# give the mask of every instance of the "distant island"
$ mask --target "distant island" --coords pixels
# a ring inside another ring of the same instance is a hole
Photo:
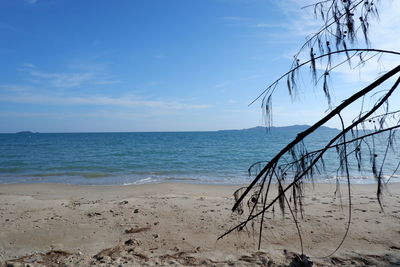
[[[14,133],[16,134],[36,134],[34,132],[28,131],[21,131],[19,132]]]
[[[245,129],[227,130],[220,130],[217,132],[262,132],[260,131],[267,132],[279,132],[284,131],[297,132],[301,132],[306,130],[311,127],[309,126],[311,125],[291,125],[287,126],[281,126],[277,127],[273,126],[272,127],[258,126],[250,128]],[[338,131],[338,129],[324,126],[321,126],[321,127],[316,130],[318,131]]]
[[[235,132],[239,131],[244,132],[258,132],[262,131],[267,132],[275,132],[284,131],[297,132],[301,132],[309,128],[311,126],[307,125],[292,125],[290,126],[286,126],[276,127],[274,126],[270,127],[260,126],[244,129],[223,130],[219,130],[219,132]],[[321,127],[316,130],[318,131],[338,131],[338,129],[324,126],[321,126]]]

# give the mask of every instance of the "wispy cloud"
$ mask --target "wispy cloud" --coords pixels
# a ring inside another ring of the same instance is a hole
[[[37,0],[25,0],[26,3],[31,4],[35,4],[39,1]]]
[[[388,49],[395,49],[400,50],[400,39],[399,28],[398,26],[400,22],[400,1],[381,1],[377,3],[380,16],[380,20],[371,19],[370,23],[371,27],[370,35],[372,46]],[[290,21],[287,34],[294,35],[308,36],[308,35],[313,33],[320,29],[323,24],[321,20],[315,18],[313,12],[313,8],[301,8],[311,3],[306,0],[288,0],[286,1],[279,1],[278,5],[286,15]]]
[[[20,66],[19,70],[27,74],[31,83],[29,85],[7,84],[0,85],[0,102],[50,106],[102,106],[106,108],[129,110],[140,110],[143,112],[168,112],[182,110],[204,109],[210,107],[207,105],[194,103],[190,100],[174,99],[165,99],[144,97],[135,95],[131,90],[122,90],[129,93],[122,94],[115,96],[115,92],[122,92],[115,85],[121,81],[115,79],[111,79],[113,75],[107,75],[102,65],[92,69],[98,72],[94,71],[70,72],[46,72],[39,69],[36,65],[29,63],[25,63]],[[90,91],[86,90],[88,85],[114,85],[112,90],[102,91],[102,93],[91,94]],[[83,90],[53,90],[57,87],[61,87],[66,88],[77,87]]]
[[[285,33],[288,35],[295,36],[296,38],[302,36],[304,37],[312,33],[317,31],[321,26],[321,22],[315,19],[313,14],[312,9],[308,8],[304,9],[303,7],[309,4],[311,1],[303,0],[288,0],[286,1],[279,1],[278,5],[286,16],[288,20],[287,32]]]
[[[43,82],[43,81],[48,82],[54,86],[59,87],[74,87],[79,86],[93,79],[93,74],[91,73],[49,73],[38,71],[30,71],[30,75],[37,81],[39,80]]]
[[[239,26],[243,26],[251,28],[266,28],[270,29],[275,28],[287,28],[291,26],[288,24],[282,24],[270,23],[260,22],[259,20],[251,18],[234,16],[226,16],[221,18],[233,25]]]
[[[203,109],[208,107],[208,105],[200,104],[191,104],[177,101],[153,100],[145,99],[131,94],[118,97],[95,95],[73,96],[42,94],[35,94],[27,92],[16,92],[15,94],[1,95],[0,100],[2,102],[7,102],[25,104],[54,105],[91,105],[114,106],[137,108],[141,108],[172,109],[176,110],[191,109]]]
[[[371,23],[371,34],[370,34],[372,46],[376,46],[383,49],[389,49],[400,51],[400,32],[399,28],[400,20],[400,1],[396,0],[397,1],[381,1],[378,6],[379,10],[380,17],[379,21]]]
[[[21,64],[21,69],[25,68],[29,68],[30,69],[36,68],[36,66],[34,64],[30,63],[25,63]]]
[[[371,17],[370,26],[370,37],[371,47],[375,48],[400,51],[400,31],[398,26],[400,23],[400,1],[381,1],[377,3],[380,16],[379,21]],[[286,1],[279,1],[279,5],[290,20],[292,27],[284,34],[295,36],[307,36],[313,33],[323,25],[321,21],[314,18],[312,8],[305,9],[301,7],[308,5],[310,1],[302,0],[290,0]],[[372,81],[377,78],[380,74],[392,68],[398,64],[400,56],[383,56],[379,61],[377,57],[368,62],[362,68],[358,68],[354,70],[349,69],[348,65],[343,65],[335,69],[334,72],[340,74],[343,79],[348,82],[358,82],[356,81],[367,82]],[[356,45],[359,47],[364,47],[362,36],[360,36],[360,42]],[[345,59],[345,55],[341,55],[335,58],[339,62]],[[296,51],[296,49],[287,54],[287,58],[291,58]],[[370,53],[369,55],[365,55],[365,59],[374,54]],[[321,70],[325,70],[325,66],[321,66]],[[308,51],[305,56],[308,58]]]
[[[232,21],[243,21],[241,22],[245,21],[247,21],[250,19],[246,17],[230,16],[226,16],[222,17],[223,20]]]
[[[33,64],[29,63],[24,63],[26,64],[22,64],[19,70],[25,72],[29,74],[32,82],[37,83],[47,84],[56,87],[62,87],[66,88],[71,87],[75,87],[83,85],[98,84],[96,85],[115,84],[121,82],[116,79],[107,79],[108,77],[99,73],[93,72],[48,72],[40,70]]]
[[[287,28],[290,26],[286,24],[281,24],[265,23],[256,23],[258,24],[254,24],[253,27],[258,28]]]
[[[375,20],[370,22],[371,27],[369,36],[370,36],[371,47],[380,49],[400,51],[400,31],[398,26],[400,23],[400,1],[382,1],[378,3],[378,8],[380,16],[380,20]],[[400,60],[400,56],[392,55],[385,55],[373,58],[361,67],[354,70],[349,70],[347,66],[342,66],[334,70],[338,73],[347,81],[352,82],[362,81],[363,82],[370,82],[374,80],[383,73],[397,66]],[[375,53],[369,53],[368,55],[364,55],[366,60]]]
[[[100,81],[94,81],[93,83],[97,85],[106,85],[117,84],[121,82],[120,80],[104,80]]]

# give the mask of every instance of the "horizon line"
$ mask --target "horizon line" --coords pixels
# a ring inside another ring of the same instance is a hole
[[[261,127],[262,128],[280,128],[298,126],[306,126],[310,127],[310,125],[306,124],[292,124],[294,125],[274,126],[256,126],[248,128],[234,129],[229,129],[207,130],[178,130],[174,131],[174,130],[170,131],[166,130],[152,131],[80,131],[58,132],[50,132],[44,131],[44,132],[25,130],[14,132],[0,132],[0,134],[73,134],[84,133],[88,134],[93,133],[167,133],[200,132],[207,132],[230,131],[239,131],[252,129]],[[324,127],[332,129],[339,130],[338,128],[325,126]],[[365,129],[368,130],[374,130],[372,129]]]

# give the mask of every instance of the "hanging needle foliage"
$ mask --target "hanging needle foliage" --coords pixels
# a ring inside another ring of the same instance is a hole
[[[242,187],[234,193],[235,201],[232,210],[246,216],[243,220],[220,236],[219,239],[237,230],[245,229],[248,223],[256,221],[260,224],[258,235],[258,249],[262,244],[263,225],[266,212],[274,212],[276,204],[283,214],[288,210],[295,224],[299,237],[301,252],[303,256],[303,242],[299,225],[304,211],[303,200],[306,181],[313,181],[314,177],[321,178],[328,175],[323,157],[328,153],[337,153],[337,185],[343,180],[346,184],[349,202],[348,209],[348,219],[345,234],[330,255],[336,252],[343,243],[350,229],[352,208],[351,197],[351,175],[350,170],[354,164],[359,172],[367,170],[374,176],[377,185],[376,196],[382,209],[382,195],[386,184],[399,173],[400,161],[393,170],[387,164],[389,158],[394,159],[399,152],[395,147],[397,134],[400,127],[400,104],[393,100],[393,95],[398,91],[400,80],[400,65],[395,65],[389,70],[377,76],[374,81],[336,105],[332,102],[332,94],[335,87],[331,84],[332,74],[338,67],[361,71],[372,59],[383,60],[383,55],[400,61],[400,52],[370,46],[369,30],[371,21],[379,17],[377,0],[324,0],[305,7],[313,10],[315,17],[322,21],[322,26],[317,32],[309,36],[296,54],[288,71],[280,76],[262,91],[250,104],[260,101],[268,126],[272,126],[272,109],[274,92],[280,88],[280,83],[285,83],[290,96],[294,96],[299,89],[297,81],[300,75],[304,76],[304,69],[310,69],[310,83],[321,88],[327,102],[327,112],[315,123],[303,132],[298,133],[294,139],[269,160],[257,162],[250,166],[248,175],[254,179],[247,187]],[[339,121],[341,127],[336,135],[327,140],[325,145],[311,151],[305,141],[311,138],[313,133],[326,124]],[[343,114],[355,108],[360,109],[349,122],[343,119]],[[272,196],[271,186],[278,186],[278,193]],[[249,212],[244,214],[245,202]],[[366,104],[368,99],[370,104]]]

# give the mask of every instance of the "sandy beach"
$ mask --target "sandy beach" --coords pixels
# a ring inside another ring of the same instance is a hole
[[[278,208],[266,214],[261,250],[257,250],[258,222],[254,227],[250,224],[241,232],[236,231],[217,242],[218,236],[245,218],[231,212],[234,199],[232,194],[240,186],[227,186],[163,183],[158,184],[119,186],[81,186],[57,184],[20,184],[0,185],[0,262],[5,266],[83,266],[91,265],[102,266],[233,266],[285,266],[291,263],[295,255],[301,252],[296,229],[288,211],[283,217]],[[352,265],[393,266],[400,265],[400,184],[393,183],[388,186],[383,199],[384,210],[382,212],[375,196],[375,185],[352,185],[353,212],[349,233],[341,248],[332,256],[327,257],[339,244],[345,232],[348,216],[348,200],[343,187],[341,199],[334,197],[335,185],[327,184],[308,185],[305,198],[305,212],[300,224],[304,246],[304,252],[316,266]]]

